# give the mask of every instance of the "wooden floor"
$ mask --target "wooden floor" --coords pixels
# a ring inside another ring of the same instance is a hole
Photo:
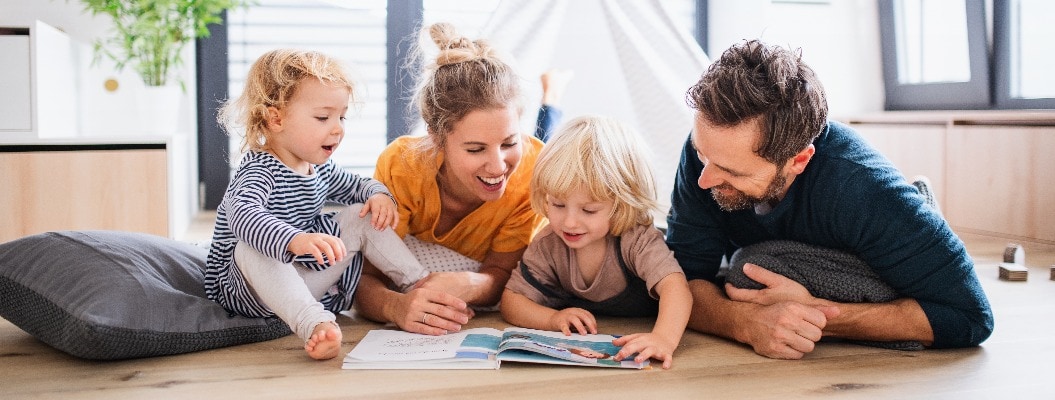
[[[1012,399],[1055,398],[1055,281],[1049,280],[1049,267],[1055,263],[1055,246],[1024,243],[1029,274],[1028,282],[1000,282],[996,265],[1008,240],[961,234],[977,264],[978,273],[996,314],[996,332],[980,348],[905,352],[826,342],[801,361],[782,361],[760,357],[743,345],[693,332],[687,332],[675,356],[674,369],[634,371],[505,363],[498,371],[348,371],[340,369],[340,358],[318,363],[305,357],[299,340],[291,336],[267,342],[175,356],[115,362],[94,362],[77,359],[48,347],[7,322],[0,319],[0,398],[295,398],[455,398],[478,399],[517,398],[727,398],[1003,398]],[[375,324],[341,316],[345,341],[342,356],[369,330],[381,327]],[[650,330],[651,321],[601,319],[601,329],[606,333],[626,333]],[[469,326],[507,327],[495,313],[477,316]]]

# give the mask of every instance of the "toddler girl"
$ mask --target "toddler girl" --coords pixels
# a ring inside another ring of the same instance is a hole
[[[333,359],[340,350],[342,335],[333,314],[350,308],[362,267],[361,252],[403,291],[427,274],[393,230],[386,228],[398,222],[397,206],[384,184],[346,171],[329,159],[344,138],[345,115],[353,95],[353,85],[337,61],[317,52],[282,49],[265,53],[251,67],[242,96],[221,108],[221,122],[229,133],[244,125],[243,158],[219,205],[207,265],[205,284],[207,296],[232,312],[249,317],[279,316],[305,343],[305,350],[313,359]],[[322,213],[326,201],[350,205],[336,213]]]

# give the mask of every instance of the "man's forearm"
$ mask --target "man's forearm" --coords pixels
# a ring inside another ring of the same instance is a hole
[[[903,298],[886,303],[843,303],[833,304],[841,310],[838,316],[828,320],[828,324],[823,330],[825,336],[860,340],[883,341],[918,341],[928,346],[932,344],[934,339],[934,334],[930,323],[922,309],[916,301],[912,299]]]
[[[723,293],[719,287],[709,281],[696,279],[688,282],[693,301],[688,327],[697,331],[743,342],[747,341],[743,338],[738,337],[738,325],[735,319],[735,312],[733,308],[738,304],[747,306],[751,304],[734,302],[728,299]]]

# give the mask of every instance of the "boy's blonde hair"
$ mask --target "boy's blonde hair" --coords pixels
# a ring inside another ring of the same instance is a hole
[[[546,195],[564,199],[573,191],[581,188],[587,191],[594,201],[613,201],[614,205],[611,217],[610,234],[617,236],[636,225],[653,224],[652,212],[657,209],[655,180],[644,143],[636,133],[615,119],[598,116],[586,116],[571,120],[545,145],[535,165],[531,183],[531,204],[536,213],[546,216]]]
[[[230,100],[223,105],[219,112],[218,121],[228,134],[237,132],[240,127],[245,129],[241,150],[265,151],[269,149],[268,138],[270,132],[267,126],[269,115],[268,107],[284,108],[289,100],[293,96],[301,81],[308,78],[317,79],[327,85],[344,88],[350,92],[349,102],[354,102],[354,84],[339,61],[320,52],[294,49],[276,49],[268,52],[259,57],[250,68],[242,94],[236,99]]]

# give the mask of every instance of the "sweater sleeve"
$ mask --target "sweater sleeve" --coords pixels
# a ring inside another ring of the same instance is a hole
[[[835,224],[863,260],[886,282],[903,296],[916,300],[927,316],[934,334],[933,347],[938,348],[977,346],[991,334],[994,322],[990,306],[976,275],[974,265],[963,244],[936,210],[926,205],[922,196],[893,169],[882,170],[870,177],[855,174],[841,184],[840,202],[835,205]],[[862,202],[853,199],[868,199],[867,207],[862,207]]]
[[[335,202],[348,205],[348,204],[363,203],[372,196],[379,193],[392,197],[392,195],[384,184],[376,180],[353,173],[337,166],[331,158],[325,165],[327,173],[329,188],[327,195],[327,199]]]

